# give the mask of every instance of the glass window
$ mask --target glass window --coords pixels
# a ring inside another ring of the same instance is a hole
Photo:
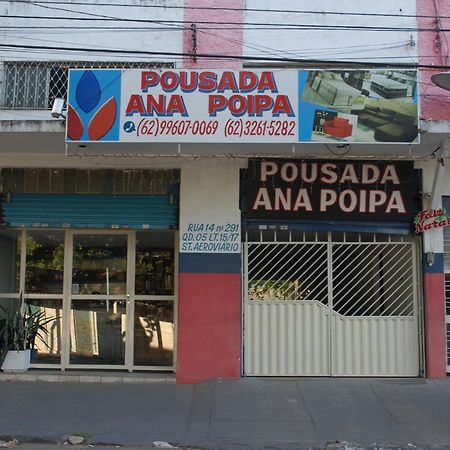
[[[25,287],[25,293],[63,294],[63,289],[64,248],[64,232],[54,231],[28,231],[26,235],[26,264]]]
[[[444,245],[444,271],[446,272],[450,272],[450,227],[444,227],[443,229]]]
[[[138,232],[136,240],[136,268],[135,291],[137,295],[174,295],[174,232],[163,232]]]
[[[10,313],[19,307],[20,302],[18,298],[13,298],[6,295],[1,295],[0,298],[0,319],[5,317],[8,313]]]
[[[169,301],[135,301],[135,308],[134,339],[134,365],[139,366],[169,366],[173,365],[174,338],[174,323],[173,302]]]
[[[25,309],[28,319],[34,324],[39,324],[36,333],[28,334],[27,341],[27,348],[31,348],[31,364],[60,364],[61,358],[62,322],[62,299],[26,299],[24,303],[28,306]],[[0,309],[0,318],[4,317],[6,309],[8,315],[11,317],[17,312],[21,306],[21,300],[18,298],[9,298],[6,296],[0,296],[0,306],[4,309]]]
[[[72,300],[71,323],[71,343],[70,364],[78,364],[123,365],[125,361],[126,304],[126,301],[108,300]]]
[[[73,263],[72,286],[72,294],[84,294],[123,295],[127,294],[126,287],[127,255],[127,235],[111,235],[87,234],[85,235],[75,235],[73,243]]]
[[[39,321],[40,325],[38,333],[31,343],[32,347],[31,364],[60,364],[61,358],[62,321],[62,300],[56,299],[27,299],[26,302],[30,308],[30,312],[39,316]]]
[[[20,262],[20,236],[17,232],[5,230],[0,232],[0,293],[19,293]]]

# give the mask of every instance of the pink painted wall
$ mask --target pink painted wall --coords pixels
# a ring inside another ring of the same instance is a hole
[[[431,77],[434,73],[445,72],[445,69],[424,68],[420,70],[420,85],[421,113],[420,117],[423,119],[442,120],[450,120],[450,92],[436,86],[431,81]],[[450,32],[444,32],[436,33],[432,31],[430,32],[418,32],[418,43],[419,63],[429,65],[449,65],[450,59]],[[433,16],[431,17],[418,17],[418,27],[422,29],[435,29],[436,25],[436,17],[441,16],[450,17],[450,2],[447,0],[417,0],[417,16]],[[450,19],[442,18],[439,22],[440,28],[446,29],[450,29]]]
[[[179,285],[177,350],[177,383],[195,383],[210,379],[232,379],[239,378],[241,374],[241,336],[242,332],[241,319],[241,273],[225,273],[218,269],[219,273],[214,273],[211,267],[205,267],[205,273],[194,272],[187,268],[180,270]],[[192,53],[193,45],[191,23],[197,26],[197,54],[242,56],[243,28],[239,25],[244,19],[244,0],[185,0],[184,21],[186,30],[183,36],[183,53]],[[242,60],[199,58],[195,61],[186,56],[183,60],[183,69],[242,69]],[[237,24],[223,25],[219,22],[237,22]],[[200,22],[218,22],[217,24],[206,24]],[[200,9],[206,7],[219,9]],[[213,27],[224,29],[205,29]]]
[[[426,372],[428,378],[446,378],[446,348],[445,325],[445,306],[444,275],[441,267],[440,272],[424,274],[425,341],[426,363]],[[450,92],[434,85],[431,80],[432,74],[449,71],[444,68],[435,69],[431,68],[420,68],[419,77],[420,83],[419,87],[421,111],[420,118],[426,120],[445,121],[450,120]],[[419,64],[424,65],[450,66],[450,32],[418,31],[418,44]],[[436,27],[443,29],[450,29],[450,2],[446,0],[416,0],[416,10],[418,28],[435,30]]]
[[[424,277],[425,311],[425,340],[426,362],[426,376],[429,378],[446,378],[446,352],[445,329],[444,282],[444,273],[426,273]]]
[[[177,383],[195,383],[213,378],[234,379],[241,377],[241,274],[214,274],[180,273],[179,280],[179,293],[177,375]]]
[[[202,54],[227,55],[242,56],[243,36],[243,29],[239,24],[221,25],[220,22],[229,22],[242,23],[244,19],[244,0],[229,0],[225,2],[222,0],[185,0],[185,6],[184,19],[186,31],[184,32],[183,43],[183,52],[188,53],[192,52],[193,45],[192,32],[189,28],[192,24],[196,24],[197,30],[197,53]],[[221,68],[238,69],[242,68],[242,61],[236,60],[218,59],[220,60],[198,58],[196,62],[191,58],[183,58],[183,67],[188,69]],[[194,9],[200,7],[220,8],[218,9]],[[219,22],[208,24],[199,22]],[[211,27],[220,29],[206,29]],[[234,10],[222,9],[229,8]]]

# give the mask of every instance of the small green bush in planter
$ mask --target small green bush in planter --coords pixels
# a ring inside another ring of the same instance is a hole
[[[19,307],[12,311],[8,311],[0,304],[1,311],[4,316],[0,321],[0,363],[2,364],[6,356],[8,351],[13,351],[20,352],[30,350],[35,348],[36,339],[38,339],[45,345],[47,345],[44,339],[44,335],[48,333],[46,325],[57,318],[46,318],[44,312],[38,309],[33,311],[30,305],[24,305],[22,298],[21,298]]]

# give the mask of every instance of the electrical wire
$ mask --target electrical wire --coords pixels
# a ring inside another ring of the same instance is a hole
[[[215,22],[211,21],[196,21],[196,24],[206,24],[227,25],[226,27],[200,27],[204,29],[224,29],[228,30],[232,29],[228,25],[240,25],[236,29],[241,30],[246,27],[250,30],[263,29],[282,29],[321,30],[329,29],[336,30],[342,29],[359,31],[363,30],[382,31],[399,31],[398,27],[376,27],[360,26],[338,25],[322,25],[300,24],[279,24],[261,23],[229,22],[219,21]],[[170,24],[185,29],[185,22],[180,20],[162,20],[134,19],[120,18],[99,14],[90,13],[63,8],[54,8],[41,5],[36,2],[25,2],[28,4],[39,6],[49,9],[64,10],[62,11],[78,14],[88,15],[89,17],[76,18],[72,17],[42,16],[35,16],[9,15],[8,17],[13,18],[26,19],[30,18],[37,19],[60,20],[91,21],[115,21],[124,22],[122,21],[145,23]],[[412,32],[420,29],[413,28],[404,28],[400,30]],[[258,28],[248,28],[249,25],[258,26]],[[434,29],[423,29],[423,31],[434,31]],[[25,30],[27,27],[23,27]]]
[[[436,0],[433,0],[433,4],[436,14],[436,18],[435,20],[436,24],[436,28],[437,28],[435,32],[436,33],[436,37],[440,36],[441,26],[441,17],[439,14],[438,6],[437,5]],[[446,44],[446,54],[442,55],[446,63],[448,64],[449,60],[448,52],[449,50],[449,45],[447,37],[447,36],[444,32],[443,36]]]
[[[123,20],[121,19],[104,15],[95,14],[82,11],[64,8],[59,8],[47,6],[43,6],[46,4],[66,4],[62,2],[38,2],[26,1],[25,3],[31,5],[42,7],[47,9],[62,10],[66,12],[77,13],[90,16],[94,16],[96,18],[100,18],[103,20]],[[266,51],[266,53],[274,55],[281,53],[274,49],[270,49],[273,51]],[[251,45],[242,43],[242,45],[248,48],[252,47]],[[230,8],[212,8],[215,9],[227,10]],[[152,6],[156,7],[158,5],[141,5],[144,6]],[[328,55],[331,54],[328,52],[324,52]],[[379,58],[369,58],[372,59],[381,59]],[[290,52],[282,52],[286,54]],[[181,25],[179,29],[183,28]],[[133,6],[139,6],[138,4]],[[234,7],[229,9],[235,9]],[[340,15],[345,13],[339,13]],[[258,51],[264,51],[263,49]],[[197,9],[202,9],[201,7]],[[265,11],[264,9],[260,11]],[[162,21],[157,21],[160,23]],[[99,5],[98,3],[95,5]],[[181,9],[182,7],[178,7]],[[158,30],[161,31],[161,29]]]
[[[0,26],[0,30],[9,30],[13,31],[28,30],[53,30],[58,32],[62,34],[70,30],[82,30],[86,31],[99,30],[119,32],[127,31],[128,32],[150,32],[181,31],[175,28],[151,27],[153,28],[145,27],[122,27],[118,28],[117,26],[106,27],[102,26],[90,26],[86,27],[80,26]]]
[[[11,49],[4,49],[3,52],[19,53],[41,55],[46,55],[48,54],[47,50]],[[158,62],[162,62],[160,58],[151,57],[143,55],[134,55],[135,58],[147,61],[149,60]],[[428,83],[423,81],[417,80],[418,85],[423,85],[435,87],[434,83]],[[214,60],[219,61],[228,59],[233,60],[237,58],[227,57],[217,58],[211,57],[210,60]],[[442,95],[422,94],[421,97],[430,96],[435,96],[436,98],[447,97],[447,95]],[[115,53],[120,57],[124,57],[127,56],[127,50],[121,50],[121,54],[120,52]],[[181,56],[179,57],[171,57],[169,61],[181,61],[185,58]],[[105,56],[101,53],[96,53],[94,49],[92,52],[89,52],[89,56]],[[73,52],[72,54],[83,56],[87,56],[85,52]],[[27,60],[21,58],[20,61],[36,61],[35,57]],[[246,66],[247,69],[251,69],[252,67]],[[59,62],[61,60],[54,60],[55,62]],[[125,63],[131,61],[122,61]],[[78,61],[72,61],[75,63]],[[386,67],[384,64],[382,67]],[[433,68],[437,66],[431,66]],[[59,50],[55,48],[54,50]],[[13,61],[12,59],[8,61]],[[167,70],[172,70],[168,68]],[[448,96],[450,99],[450,94]],[[52,62],[51,60],[48,62]]]
[[[65,8],[57,8],[45,6],[42,5],[41,2],[33,2],[29,1],[25,3],[32,5],[43,7],[49,9],[64,10],[62,11],[69,12],[78,13],[86,15],[93,16],[96,18],[101,18],[101,20],[121,20],[121,19],[109,16],[78,11]],[[274,49],[271,51],[264,52],[268,54],[275,55],[281,53]],[[251,45],[242,43],[243,47],[251,48]],[[179,26],[175,25],[179,29],[186,29],[182,26]],[[206,33],[207,32],[199,28],[199,31]],[[159,20],[158,23],[162,23]],[[331,54],[328,51],[327,54]],[[259,51],[264,51],[263,49]],[[129,19],[132,20],[134,19]],[[288,52],[283,52],[286,53]]]
[[[266,50],[262,50],[255,47],[248,43],[239,42],[235,40],[228,38],[222,35],[221,38],[230,42],[236,42],[243,46],[243,47],[250,48],[264,52],[273,56],[282,53],[290,53],[288,52],[281,52],[275,49],[271,49],[266,46]],[[170,28],[170,31],[181,30],[187,29],[183,26],[175,25],[176,28]],[[214,34],[205,30],[200,28],[199,32],[206,34],[213,35],[214,37]],[[103,17],[104,19],[105,17],[112,18],[109,16],[86,13],[86,14]],[[37,2],[27,2],[31,4],[35,4]],[[329,55],[330,55],[330,52],[325,52]],[[156,30],[156,28],[152,28],[152,30]],[[43,27],[36,27],[40,29]],[[121,31],[126,29],[122,28]],[[66,27],[69,29],[72,27]],[[85,28],[84,26],[79,28]],[[108,26],[107,29],[111,29]],[[157,29],[160,30],[162,29]]]
[[[222,34],[220,38],[229,42],[238,44],[244,48],[248,48],[268,54],[274,56],[286,55],[299,57],[298,52],[301,50],[286,50],[282,51],[274,48],[252,43],[247,40],[242,39],[238,40]],[[335,53],[330,52],[329,49],[323,49],[323,52],[317,52],[317,50],[309,49],[309,51],[315,53],[311,56],[315,56],[320,53],[330,55],[343,54],[354,53],[358,53],[357,50],[347,52]],[[198,29],[199,33],[215,37],[219,37],[219,35],[200,28]],[[377,45],[379,51],[396,47],[386,45],[381,47]],[[399,48],[407,45],[411,41],[397,43]],[[374,46],[372,45],[366,45],[364,46],[354,46],[357,47],[369,48]],[[305,50],[302,48],[302,54],[305,55]],[[352,48],[352,46],[347,46],[346,49]],[[341,51],[344,48],[340,48]]]
[[[48,42],[54,42],[54,40],[24,36],[17,36],[6,34],[4,36],[17,41],[20,40],[32,40],[33,42],[37,41]],[[246,47],[269,54],[276,56],[276,55],[280,55],[284,52],[276,51],[270,52],[247,44],[243,44]],[[76,45],[76,42],[66,41],[59,41],[60,44]],[[339,54],[344,54],[346,52],[332,53],[328,53],[329,56],[335,56]],[[233,42],[242,45],[241,41],[236,40],[232,39],[225,39]],[[365,52],[367,53],[368,49],[359,49],[353,53]],[[95,49],[99,46],[98,45],[88,45],[86,46]],[[387,46],[382,49],[392,48],[396,48],[396,46],[392,47]],[[128,49],[122,49],[125,54]],[[112,49],[112,47],[103,47],[106,48]],[[352,53],[352,51],[348,51],[347,53]],[[295,56],[300,57],[299,54]],[[372,57],[376,59],[378,57]]]
[[[121,51],[123,55],[129,54],[131,51],[124,49],[119,49],[105,48],[105,50],[114,50],[116,53]],[[46,49],[35,50],[36,53],[45,52]],[[60,51],[65,51],[64,49],[54,48],[52,47],[53,50]],[[33,38],[21,37],[24,39],[31,39],[34,41],[37,39]],[[218,60],[228,58],[223,56],[216,59]],[[47,42],[52,42],[54,41],[43,39],[39,39]],[[87,51],[90,49],[80,49],[80,53],[83,51]],[[102,55],[102,53],[89,53],[95,55]],[[139,58],[148,58],[145,56],[136,56]],[[62,43],[73,44],[70,42],[66,42],[61,41]],[[424,58],[428,56],[424,55],[418,55]],[[18,36],[8,36],[10,37],[19,38]],[[376,60],[382,57],[374,57]],[[434,57],[434,55],[428,55],[430,57]],[[255,58],[260,58],[257,56],[252,56]],[[181,57],[173,59],[183,59]],[[208,59],[214,59],[212,56]],[[31,50],[22,50],[25,51],[33,51]],[[9,51],[15,51],[13,50],[6,50]],[[99,46],[95,46],[96,49]],[[232,59],[237,59],[233,57]],[[282,60],[284,61],[284,57]],[[432,85],[431,83],[428,84]],[[363,47],[365,46],[360,46]],[[390,47],[385,47],[388,48]],[[434,67],[436,66],[431,66]]]
[[[436,32],[435,28],[407,27],[400,27],[398,26],[388,27],[361,25],[327,25],[309,24],[287,23],[253,22],[237,22],[215,21],[195,21],[196,25],[202,24],[207,25],[221,25],[221,27],[205,27],[205,29],[252,29],[259,30],[278,29],[318,31],[331,30],[359,31],[396,32],[400,31],[411,32]],[[95,15],[99,18],[87,17],[76,18],[74,17],[48,16],[14,15],[0,15],[0,18],[19,19],[49,20],[88,21],[123,22],[158,24],[186,25],[184,20],[163,20],[141,19],[117,18],[101,15]],[[237,28],[223,27],[223,25],[235,25],[240,26]],[[450,28],[441,28],[440,31],[445,32],[450,31]],[[252,26],[257,28],[248,28]]]
[[[278,30],[282,29],[313,30],[339,30],[341,29],[359,31],[359,30],[382,31],[420,31],[435,32],[435,28],[378,27],[338,25],[285,24],[281,27],[277,24],[272,23],[216,22],[205,22],[199,21],[200,24],[238,25],[242,25],[242,28],[252,30],[263,30],[272,29],[271,26]],[[65,20],[95,20],[129,22],[141,22],[159,24],[169,24],[173,27],[178,28],[154,28],[142,27],[138,30],[153,31],[181,31],[186,29],[186,27],[178,24],[183,24],[186,22],[178,21],[130,19],[114,18],[107,16],[57,8],[69,12],[91,15],[97,18],[62,18]],[[275,61],[302,63],[308,62],[324,64],[324,63],[337,65],[349,62],[353,65],[356,63],[350,57],[345,61],[306,60],[303,58],[269,58],[265,57],[248,55],[244,57],[240,56],[224,55],[204,55],[196,55],[199,57],[218,60],[227,59],[239,59],[244,60],[255,59],[259,61],[266,60]],[[362,13],[350,13],[323,11],[306,11],[242,9],[242,11],[258,11],[268,13],[275,12],[311,14],[334,15],[346,15],[394,17],[436,18],[435,16],[415,15],[405,15]],[[112,52],[116,54],[121,51],[124,54],[136,53],[148,55],[177,56],[177,59],[192,55],[182,53],[176,54],[164,52],[143,52],[107,48],[96,50],[101,54]],[[5,48],[6,51],[22,51],[26,52],[33,51],[37,53],[49,50],[86,52],[86,49],[21,46],[23,50],[16,49],[12,50]],[[212,9],[225,11],[226,10],[238,10],[237,8],[191,7],[178,7],[151,5],[126,5],[122,4],[122,6],[144,7],[171,9]],[[395,67],[443,69],[449,69],[447,65],[408,64],[408,65],[393,63]],[[130,29],[125,28],[117,29],[117,27],[80,27],[80,29],[96,29],[120,31],[138,31],[136,27]],[[281,51],[268,47],[259,46],[260,48],[255,47],[252,49],[263,52],[267,51],[276,53],[294,54],[296,50],[279,52]],[[66,4],[62,2],[32,2],[19,0],[18,2],[38,6],[40,6],[36,3],[55,4]],[[231,27],[204,27],[198,29],[200,30],[230,30]],[[43,29],[44,27],[12,27],[0,27],[0,29],[32,29],[36,28]],[[47,19],[55,19],[55,17],[29,16],[20,17],[20,18]],[[426,94],[421,96],[427,98],[436,97],[442,99],[448,96]],[[366,59],[375,59],[392,58],[390,57],[366,57]],[[381,51],[384,49],[377,45],[373,45],[377,47],[371,51]],[[424,55],[417,55],[421,58],[435,57],[435,55],[426,56]],[[92,6],[79,2],[71,2],[71,4],[80,4],[86,6]],[[45,28],[57,30],[62,28],[61,27],[46,27]],[[410,58],[410,56],[397,56],[396,59],[401,58]],[[368,65],[363,62],[359,61],[356,65]],[[366,50],[353,50],[354,54]],[[328,49],[324,49],[324,54],[330,54]],[[104,6],[120,6],[105,3]],[[442,28],[439,31],[445,32],[450,30]],[[372,66],[377,66],[377,63],[368,63]],[[75,27],[67,27],[67,29],[75,29]],[[447,18],[444,16],[440,16],[439,19]],[[386,49],[397,47],[394,46],[385,48]],[[381,65],[386,68],[386,63]],[[431,86],[431,83],[423,83]],[[94,6],[101,6],[98,3]],[[246,46],[251,48],[251,44]],[[11,45],[6,45],[6,47],[11,47]],[[142,58],[138,54],[137,58]],[[346,54],[351,53],[347,50]],[[250,28],[252,26],[259,28]],[[95,53],[89,52],[91,55]]]
[[[305,57],[305,55],[309,53],[309,57],[316,57],[321,54],[329,56],[346,55],[350,53],[358,53],[372,51],[372,52],[383,51],[387,49],[400,48],[404,47],[409,42],[397,42],[392,45],[388,43],[380,45],[368,45],[346,46],[342,47],[340,52],[331,52],[321,48],[322,51],[316,51],[319,49],[313,49],[303,50],[301,55],[292,50],[282,51],[272,48],[250,43],[224,36],[219,36],[224,40],[241,45],[245,48],[247,48],[268,54],[274,56],[281,56],[286,55],[299,57]],[[38,38],[30,38],[26,36],[13,36],[5,34],[6,37],[12,37],[15,39],[29,39],[34,41],[51,42],[54,40]],[[119,29],[113,28],[113,30],[122,32],[125,31],[138,31],[134,29],[124,28]],[[216,37],[217,37],[217,34],[201,30],[198,30],[202,33]],[[78,43],[67,41],[58,41],[61,43],[76,45]],[[380,59],[387,58],[389,57],[373,57],[370,59]],[[409,56],[396,56],[396,58],[409,58]],[[152,29],[148,31],[153,31],[156,29]],[[253,57],[257,55],[249,55]],[[173,28],[171,31],[175,31]]]
[[[279,54],[284,53],[294,55],[301,51],[314,54],[312,56],[323,53],[334,55],[344,53],[352,53],[374,51],[383,51],[387,49],[400,48],[405,47],[408,43],[405,41],[388,43],[359,45],[352,46],[332,47],[325,49],[324,47],[292,50],[278,50],[274,48],[263,46],[259,44],[246,44],[241,40],[220,36],[222,38],[230,42],[239,44],[258,51],[271,51],[275,54]],[[3,35],[9,38],[48,42],[54,42],[54,39],[49,39],[30,37],[28,32],[25,36],[6,34]],[[60,40],[57,42],[66,44],[77,45],[79,42],[63,41]],[[131,29],[120,29],[117,31],[134,31],[135,27]],[[327,51],[328,50],[341,50],[337,53]],[[208,35],[217,36],[215,33],[207,33]],[[98,44],[91,47],[97,48]],[[35,33],[40,35],[42,33]]]
[[[378,17],[409,18],[423,18],[434,19],[437,17],[432,15],[415,14],[375,13],[350,11],[346,12],[340,11],[314,10],[280,9],[246,8],[226,7],[204,6],[180,6],[163,4],[157,5],[142,5],[126,3],[96,2],[90,5],[83,1],[71,1],[70,5],[78,5],[86,7],[95,7],[99,6],[153,9],[174,10],[190,10],[207,11],[254,12],[292,14],[315,14],[324,16],[328,15],[345,16]],[[43,5],[66,5],[68,2],[60,1],[41,1],[15,0],[14,3],[23,3],[36,6]],[[0,3],[13,3],[9,0],[0,0]],[[440,16],[441,19],[450,19],[450,16]]]
[[[271,56],[280,57],[284,55],[299,57],[305,57],[304,51],[302,56],[290,51],[281,51],[271,47],[263,46],[257,44],[253,44],[243,39],[236,39],[226,36],[222,34],[220,37],[221,39],[231,43],[236,44],[245,48],[258,51]],[[322,52],[322,55],[325,54],[329,57],[334,56],[341,54],[356,53],[361,52],[361,50],[354,50],[353,52],[351,51],[338,53],[336,52]],[[216,34],[202,29],[198,29],[199,33],[206,35],[216,37],[220,36]],[[310,50],[314,53],[308,57],[317,57],[321,52],[314,52],[314,50]],[[386,45],[383,49],[392,48]],[[405,45],[404,41],[403,43],[400,47]]]
[[[100,15],[87,13],[85,14],[93,15],[97,17],[101,17],[102,20],[121,20],[123,19],[114,18],[108,17],[110,16]],[[368,57],[370,58],[365,57],[368,59],[373,59],[392,58],[390,57]],[[261,59],[261,57],[260,56],[256,56],[248,55],[247,58],[254,58]],[[275,49],[271,49],[273,53],[273,54],[282,53]],[[220,59],[224,59],[224,55],[216,55],[216,58]],[[403,58],[410,58],[410,56],[397,56],[396,59]],[[354,63],[352,62],[356,59],[354,58],[345,58],[350,62]],[[25,3],[30,4],[43,3],[41,2],[30,2],[23,2]],[[117,51],[117,49],[108,49],[112,51]],[[214,57],[213,56],[209,55],[208,56],[210,59]],[[185,27],[180,27],[176,30],[182,29]],[[256,48],[254,48],[255,50],[264,51]],[[282,58],[283,62],[284,61],[288,58]],[[175,30],[172,28],[170,28],[170,30]],[[42,29],[42,26],[38,28]],[[64,51],[67,49],[61,49]],[[99,50],[102,52],[105,50]],[[130,53],[128,50],[126,53]],[[250,46],[247,44],[248,47],[252,47]],[[46,51],[44,50],[46,49],[42,50],[40,51]],[[97,20],[95,19],[90,19],[93,20]],[[288,52],[283,52],[286,53],[290,53]],[[84,27],[82,28],[86,28],[88,27]],[[186,55],[182,55],[180,56],[184,56]],[[60,9],[62,8],[57,8]],[[74,11],[69,11],[72,12]],[[87,18],[82,18],[85,19]],[[134,19],[129,19],[132,20]],[[349,52],[344,52],[347,53]]]
[[[383,63],[357,60],[332,60],[304,58],[278,57],[216,54],[196,53],[197,58],[224,60],[224,59],[233,60],[266,62],[286,62],[305,65],[312,64],[317,65],[317,64],[340,67],[345,66],[363,67],[398,68],[396,69],[404,68],[408,69],[427,68],[439,70],[442,69],[450,69],[450,65],[440,65],[416,63],[388,62],[381,62]],[[88,54],[93,49],[78,47],[37,46],[14,44],[0,44],[0,48],[9,49],[49,50],[54,51],[65,51],[70,52],[74,51],[78,52],[82,51]],[[149,55],[158,56],[192,58],[192,53],[139,50],[127,50],[126,53],[130,55]],[[124,50],[103,48],[97,48],[95,53],[114,54],[123,54]]]

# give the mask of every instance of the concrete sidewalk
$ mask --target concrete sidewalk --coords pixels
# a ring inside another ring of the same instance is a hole
[[[84,434],[94,444],[148,445],[155,441],[164,441],[185,446],[216,449],[301,449],[313,446],[322,447],[328,442],[341,441],[398,445],[404,448],[450,448],[450,380],[396,379],[279,379],[245,378],[235,381],[214,381],[193,385],[177,385],[171,382],[135,383],[105,383],[0,381],[0,440],[15,437],[22,441],[37,440],[57,443],[70,434]]]

